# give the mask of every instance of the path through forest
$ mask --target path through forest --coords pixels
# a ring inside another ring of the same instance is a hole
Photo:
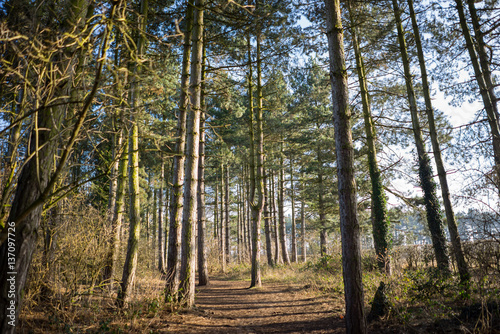
[[[187,313],[169,316],[164,328],[160,329],[160,333],[343,333],[345,330],[343,318],[343,300],[312,291],[306,287],[297,285],[295,286],[272,283],[263,284],[262,288],[248,289],[249,282],[218,280],[211,281],[209,286],[197,288],[196,309]]]

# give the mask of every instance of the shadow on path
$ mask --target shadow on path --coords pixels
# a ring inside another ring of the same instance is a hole
[[[341,300],[322,295],[297,287],[278,284],[263,284],[262,288],[248,289],[249,282],[213,280],[209,286],[197,288],[195,310],[169,319],[165,333],[322,333],[341,333],[345,331],[344,322],[341,318],[343,301]]]

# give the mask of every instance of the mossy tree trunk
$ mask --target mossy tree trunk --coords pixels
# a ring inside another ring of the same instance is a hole
[[[380,172],[377,159],[375,128],[372,117],[364,63],[359,44],[360,44],[353,9],[350,0],[348,2],[349,13],[352,26],[351,31],[353,48],[355,53],[357,73],[358,77],[361,96],[368,157],[368,164],[371,183],[371,204],[372,218],[373,236],[375,249],[379,270],[391,273],[389,250],[390,246],[389,225],[389,220],[387,214],[387,205]]]
[[[412,126],[418,155],[419,173],[419,178],[424,194],[424,200],[426,209],[427,221],[431,236],[434,251],[436,258],[438,269],[444,273],[449,272],[449,261],[446,246],[446,241],[442,227],[442,221],[440,207],[436,192],[436,185],[433,179],[433,174],[429,157],[426,150],[417,109],[417,104],[411,75],[409,58],[400,15],[400,9],[397,0],[392,0],[398,34],[398,38],[403,66],[412,122]]]
[[[139,33],[137,43],[136,57],[138,58],[132,71],[135,77],[130,84],[130,94],[129,98],[132,106],[132,111],[130,118],[131,128],[129,132],[129,198],[130,202],[129,209],[129,235],[126,255],[121,284],[117,299],[118,305],[123,308],[129,300],[135,280],[139,245],[141,218],[139,172],[139,127],[138,123],[140,108],[139,86],[137,82],[137,78],[141,72],[139,61],[143,54],[146,41],[144,35],[147,20],[148,0],[141,0],[139,23]]]
[[[110,8],[109,24],[105,26],[102,44],[99,51],[94,82],[81,107],[75,114],[75,122],[67,127],[71,129],[64,143],[64,147],[58,152],[58,142],[63,121],[70,104],[68,100],[76,76],[77,60],[81,59],[78,55],[77,42],[55,51],[48,57],[51,69],[50,78],[39,78],[48,86],[53,86],[51,99],[56,98],[65,103],[56,106],[48,107],[41,105],[40,101],[35,101],[37,110],[32,117],[34,128],[29,136],[31,140],[27,150],[28,159],[21,170],[7,222],[2,228],[0,240],[0,332],[10,334],[15,332],[19,312],[22,306],[22,297],[38,236],[43,206],[51,197],[55,187],[62,174],[99,86],[103,65],[107,50],[111,26],[117,4]],[[60,18],[60,25],[51,30],[63,33],[72,32],[75,37],[83,30],[90,5],[88,0],[73,0],[68,2],[67,17]],[[15,275],[15,298],[9,297],[10,279]],[[11,312],[6,308],[11,307],[11,301],[15,302],[14,320],[10,318]],[[15,264],[9,263],[9,252],[16,260]],[[61,41],[60,36],[55,34],[53,43]],[[13,240],[15,248],[13,254],[9,248]]]
[[[446,172],[440,148],[435,121],[434,113],[432,104],[429,85],[427,77],[427,73],[422,44],[413,4],[413,0],[407,0],[408,2],[414,35],[421,75],[422,85],[430,134],[433,151],[441,187],[441,192],[445,209],[447,223],[453,251],[460,277],[462,282],[468,281],[470,276],[467,264],[462,249],[461,242],[453,209],[451,201]]]
[[[474,2],[466,0],[471,17],[475,39],[471,36],[462,0],[455,0],[456,6],[459,16],[460,24],[475,76],[487,115],[487,119],[491,130],[495,165],[496,185],[500,192],[500,123],[497,102],[497,98],[495,94],[495,86],[491,75],[490,62],[490,58],[486,51],[486,46]]]

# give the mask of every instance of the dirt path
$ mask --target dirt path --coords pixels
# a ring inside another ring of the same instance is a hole
[[[341,318],[343,301],[325,296],[321,296],[302,287],[269,283],[258,289],[248,289],[249,283],[247,282],[212,280],[209,286],[197,288],[196,309],[188,313],[169,316],[163,328],[159,329],[159,333],[344,333],[344,323]]]

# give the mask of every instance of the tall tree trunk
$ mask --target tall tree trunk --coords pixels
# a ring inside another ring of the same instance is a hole
[[[197,195],[198,207],[198,245],[197,243],[198,251],[197,261],[198,263],[198,278],[199,286],[204,286],[209,283],[207,258],[206,243],[206,224],[205,201],[205,121],[206,117],[205,106],[205,74],[206,52],[205,44],[203,47],[203,58],[200,99],[200,128],[198,174],[198,191]]]
[[[197,219],[197,200],[199,152],[201,104],[201,91],[203,52],[204,11],[204,0],[195,0],[195,6],[192,41],[192,53],[190,87],[190,96],[189,115],[187,125],[186,152],[186,170],[182,227],[181,269],[180,274],[180,279],[181,303],[190,308],[194,307],[195,287],[195,223]]]
[[[225,175],[224,177],[226,181],[225,184],[225,193],[224,191],[225,197],[225,221],[224,225],[225,229],[225,244],[226,260],[227,264],[230,264],[231,260],[230,243],[230,229],[229,200],[229,191],[230,187],[229,172],[229,167],[230,166],[226,165],[225,170]]]
[[[343,274],[346,308],[346,333],[361,334],[368,332],[364,312],[364,304],[361,269],[361,259],[359,229],[359,222],[357,217],[356,186],[354,172],[354,154],[350,124],[351,113],[349,109],[348,90],[343,41],[343,32],[339,0],[325,0],[327,12],[327,33],[330,63],[330,77],[332,89],[333,113],[335,136],[338,176],[339,208],[342,243]]]
[[[257,38],[256,48],[257,68],[257,97],[258,103],[257,107],[256,124],[257,133],[256,134],[256,145],[251,144],[251,158],[256,160],[256,172],[253,179],[251,193],[257,193],[257,199],[255,202],[255,195],[251,195],[250,202],[252,210],[252,255],[251,278],[251,283],[250,287],[261,287],[261,262],[260,258],[261,246],[260,236],[261,232],[261,228],[262,214],[264,206],[264,150],[263,127],[263,94],[262,90],[261,55],[261,41],[262,37],[259,31]],[[253,110],[250,110],[250,119],[252,123],[250,123],[250,128],[253,128]]]
[[[409,60],[400,14],[399,4],[397,0],[393,0],[393,5],[398,33],[398,37],[404,69],[406,85],[412,121],[412,126],[416,144],[418,157],[420,182],[424,192],[424,200],[426,208],[427,219],[437,263],[439,270],[446,274],[449,270],[449,262],[446,247],[446,240],[443,231],[441,214],[439,204],[436,193],[436,185],[433,180],[433,175],[428,155],[426,150],[419,119],[415,94],[413,86]]]
[[[219,223],[219,217],[218,200],[218,196],[219,182],[217,176],[216,178],[215,184],[214,201],[214,238],[216,242],[217,242],[219,235],[218,229]]]
[[[163,227],[164,229],[163,214],[163,195],[164,189],[163,189],[165,174],[164,170],[165,164],[162,156],[160,175],[160,184],[158,197],[159,202],[157,214],[158,214],[158,250],[159,254],[158,259],[158,269],[160,273],[164,274],[166,273],[165,268],[165,259],[164,252],[165,254],[164,232]]]
[[[264,216],[265,230],[266,248],[267,260],[269,266],[274,266],[273,257],[272,247],[271,234],[271,228],[270,224],[271,217],[270,217],[269,193],[267,185],[267,175],[265,172],[263,182],[264,190]]]
[[[226,191],[225,183],[224,170],[224,164],[221,164],[221,183],[220,206],[220,244],[221,266],[222,272],[225,273],[227,264],[226,257],[226,238],[227,238],[225,226],[225,197],[224,195]]]
[[[280,248],[279,232],[278,223],[278,217],[276,205],[276,193],[275,180],[274,171],[271,170],[271,192],[270,190],[272,203],[271,205],[271,209],[273,213],[274,238],[275,246],[275,252],[274,263],[277,264],[282,263]]]
[[[436,165],[441,186],[441,190],[446,216],[447,223],[454,254],[461,281],[465,282],[469,280],[470,276],[467,264],[463,252],[454,213],[450,198],[450,194],[447,179],[446,172],[443,161],[436,129],[434,113],[431,98],[429,85],[427,77],[427,73],[423,50],[420,35],[413,4],[413,0],[408,0],[414,35],[417,51],[422,81],[422,85],[432,145],[434,153],[434,158]]]
[[[301,236],[302,252],[303,262],[305,263],[307,260],[307,249],[305,233],[305,204],[304,200],[301,200]]]
[[[486,52],[483,37],[473,1],[466,1],[468,2],[477,44],[473,41],[467,22],[462,0],[455,0],[460,22],[461,29],[465,39],[467,48],[476,79],[486,112],[488,121],[492,135],[492,143],[494,156],[496,179],[497,186],[500,190],[499,182],[500,178],[500,131],[499,114],[497,104],[497,99],[494,91],[495,87],[492,82],[491,73],[489,65],[489,58]]]
[[[291,261],[293,262],[297,262],[297,238],[296,240],[297,234],[296,230],[295,209],[295,195],[294,190],[293,167],[293,160],[294,159],[290,158],[290,176],[291,204],[291,215],[292,215],[291,219],[292,227],[291,225],[292,230],[291,245]]]
[[[373,237],[379,270],[391,273],[389,251],[390,246],[389,239],[389,220],[387,214],[386,198],[378,165],[376,147],[376,135],[371,112],[370,99],[367,87],[367,83],[364,63],[359,44],[359,39],[351,1],[348,1],[349,14],[352,25],[351,33],[352,35],[352,42],[355,54],[357,71],[361,96],[366,138],[366,144],[368,151],[368,162],[371,184],[371,200],[372,222]]]
[[[157,260],[157,254],[156,243],[158,224],[157,218],[158,208],[158,190],[154,184],[153,187],[153,208],[152,213],[153,211],[152,220],[152,243],[151,247],[152,251],[152,260],[153,268],[156,264]]]
[[[237,260],[240,264],[242,259],[241,254],[241,232],[242,228],[241,219],[241,185],[237,183],[237,236]]]
[[[283,261],[286,264],[290,264],[290,261],[287,248],[286,233],[286,224],[284,214],[284,171],[283,154],[284,156],[283,149],[283,139],[280,144],[281,149],[280,150],[280,159],[279,182],[278,186],[279,188],[279,197],[278,201],[279,219],[279,236]]]
[[[117,300],[119,306],[123,307],[129,300],[132,288],[134,284],[137,264],[141,219],[140,215],[139,150],[138,136],[139,130],[138,126],[139,102],[139,89],[136,78],[130,84],[130,98],[132,107],[131,122],[131,129],[129,135],[129,197],[130,201],[129,214],[129,236],[127,250],[120,289]],[[146,28],[148,5],[148,0],[141,0],[141,4],[139,22],[139,34],[137,44],[137,58],[142,57],[145,44],[145,38],[143,34]],[[137,78],[141,71],[138,60],[134,66],[133,73]]]
[[[165,294],[166,300],[176,300],[179,284],[179,260],[181,241],[181,226],[183,207],[183,196],[184,176],[186,133],[186,111],[188,104],[189,75],[191,48],[192,43],[191,38],[193,26],[193,19],[194,5],[193,0],[186,0],[186,19],[184,37],[183,56],[181,74],[181,86],[177,126],[175,150],[176,154],[173,159],[172,186],[170,205],[170,214],[168,240],[167,261],[166,284]]]

